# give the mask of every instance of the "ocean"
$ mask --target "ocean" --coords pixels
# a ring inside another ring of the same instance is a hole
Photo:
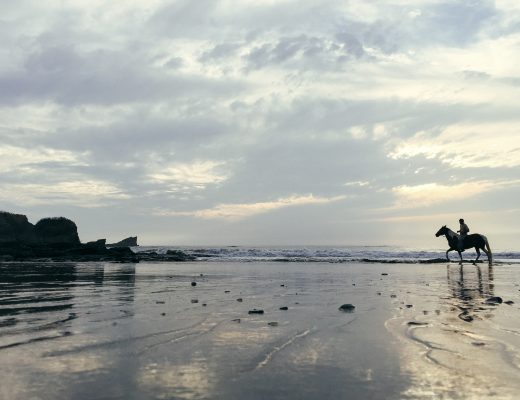
[[[137,252],[148,251],[154,251],[158,253],[164,253],[169,250],[179,250],[196,257],[196,261],[215,262],[228,262],[232,261],[243,262],[319,262],[342,263],[357,263],[361,262],[374,263],[446,263],[445,254],[446,249],[419,249],[390,246],[352,246],[340,247],[318,246],[268,246],[262,247],[254,246],[140,246],[132,249]],[[505,250],[493,251],[493,261],[500,263],[520,263],[520,251]],[[473,261],[476,257],[476,251],[467,249],[463,254],[463,260]],[[451,261],[458,261],[459,257],[456,252],[449,252]],[[486,255],[482,252],[480,260],[487,261]]]

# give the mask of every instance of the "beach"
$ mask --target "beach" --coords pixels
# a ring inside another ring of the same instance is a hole
[[[496,266],[448,263],[422,264],[418,263],[246,262],[194,262],[178,263],[0,263],[0,399],[12,399],[342,399],[515,399],[520,389],[520,278],[515,263]]]

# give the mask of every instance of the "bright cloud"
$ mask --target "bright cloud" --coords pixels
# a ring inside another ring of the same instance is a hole
[[[37,168],[38,164],[50,162],[57,163],[74,164],[76,165],[82,163],[81,159],[81,155],[70,151],[62,150],[58,150],[50,148],[26,148],[8,145],[0,146],[0,173],[22,168],[29,170]]]
[[[329,198],[323,197],[318,197],[311,194],[304,196],[292,196],[268,202],[249,203],[237,204],[221,204],[212,208],[200,210],[183,212],[172,211],[160,212],[159,215],[180,216],[193,216],[199,218],[214,219],[212,218],[235,219],[241,219],[283,208],[290,207],[308,205],[325,204],[342,200],[347,196],[337,196]]]
[[[438,134],[423,131],[416,134],[411,138],[401,142],[388,156],[394,159],[407,158],[422,156],[428,159],[438,159],[445,163],[457,168],[498,167],[513,167],[520,166],[520,120],[518,124],[504,123],[460,124],[450,126]]]
[[[223,182],[229,177],[221,169],[225,166],[225,162],[205,161],[195,161],[191,163],[180,163],[171,165],[162,169],[159,165],[154,168],[162,170],[160,172],[150,174],[151,178],[160,183],[168,183],[193,186],[199,188],[203,188],[210,184],[218,184]]]
[[[39,184],[35,183],[17,184],[6,184],[0,185],[0,201],[23,206],[45,205],[50,203],[54,203],[62,205],[74,205],[88,208],[104,206],[114,202],[129,199],[130,196],[114,185],[103,181],[87,180],[78,180],[74,181],[69,181],[59,182],[52,184]]]
[[[393,188],[392,191],[396,201],[396,207],[401,208],[413,208],[424,207],[440,203],[451,201],[458,201],[472,197],[490,190],[496,186],[496,185],[488,181],[478,181],[449,185],[431,183],[412,186],[404,185]]]

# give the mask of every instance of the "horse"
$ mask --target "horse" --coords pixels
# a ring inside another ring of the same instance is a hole
[[[485,235],[477,234],[470,234],[465,237],[463,244],[463,249],[468,249],[474,247],[477,254],[477,257],[473,263],[475,264],[481,256],[480,249],[484,251],[488,258],[489,265],[493,264],[492,263],[492,253],[489,244],[488,240]],[[457,251],[460,257],[460,262],[462,265],[462,256],[461,252],[458,247],[459,239],[459,235],[451,230],[444,225],[438,231],[434,236],[438,237],[444,234],[446,238],[450,247],[446,252],[446,257],[449,262],[450,260],[448,254],[450,251],[455,250]]]

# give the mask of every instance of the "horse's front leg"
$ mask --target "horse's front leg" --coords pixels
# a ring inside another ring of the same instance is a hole
[[[475,247],[475,248],[477,255],[477,256],[473,264],[476,264],[479,259],[481,254],[479,249],[477,248],[479,247]]]
[[[446,253],[446,257],[447,261],[451,261],[449,258],[448,253],[453,250],[455,249],[451,248],[447,250]]]
[[[458,253],[460,258],[460,262],[458,262],[462,265],[463,262],[462,253],[460,250],[457,250]]]

